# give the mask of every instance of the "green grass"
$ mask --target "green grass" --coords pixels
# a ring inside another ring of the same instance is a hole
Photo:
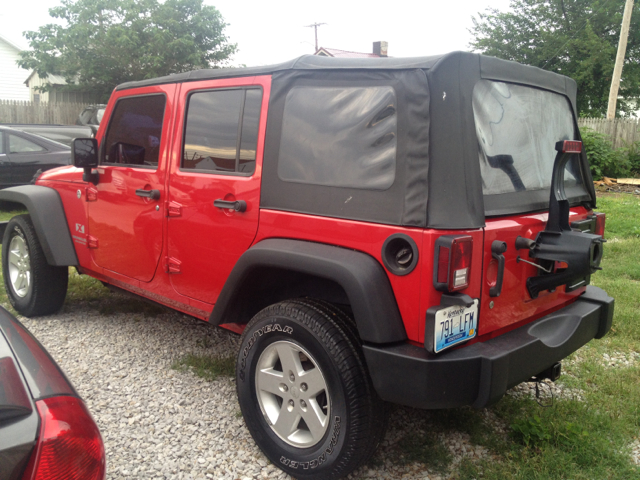
[[[0,201],[0,222],[8,221],[13,217],[17,215],[23,214],[28,212],[22,207],[22,205],[9,202]]]
[[[181,371],[190,371],[199,376],[207,380],[211,381],[221,376],[233,377],[235,374],[235,367],[236,361],[234,357],[217,357],[209,355],[203,355],[187,354],[173,363],[172,368]]]

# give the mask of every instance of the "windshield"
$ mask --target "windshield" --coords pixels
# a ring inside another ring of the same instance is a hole
[[[574,140],[576,136],[573,116],[570,104],[564,96],[536,88],[494,81],[482,80],[476,84],[473,94],[473,106],[475,123],[479,144],[479,157],[484,197],[517,192],[550,191],[553,163],[556,155],[555,142],[562,140]],[[565,188],[584,191],[579,161],[576,155],[568,164],[565,173]]]

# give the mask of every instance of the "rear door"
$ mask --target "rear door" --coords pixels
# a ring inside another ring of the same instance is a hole
[[[165,269],[171,276],[171,282],[177,293],[211,304],[215,303],[225,281],[238,259],[251,245],[258,229],[261,171],[267,108],[270,86],[270,76],[187,83],[182,85],[179,97],[184,114],[181,121],[177,121],[168,199],[168,255],[165,261]]]
[[[105,135],[100,144],[99,183],[90,189],[87,196],[89,219],[87,243],[92,252],[95,263],[108,270],[144,282],[149,282],[154,276],[159,261],[163,243],[163,227],[164,215],[163,202],[166,198],[165,185],[167,156],[166,152],[170,143],[173,97],[177,86],[169,84],[121,92],[111,113]]]
[[[541,274],[540,269],[530,263],[537,263],[529,257],[527,249],[516,250],[515,242],[519,236],[533,241],[546,224],[553,164],[556,156],[555,143],[561,140],[577,139],[576,125],[568,99],[561,95],[532,87],[501,82],[482,80],[475,86],[473,100],[475,122],[480,148],[480,160],[485,208],[487,216],[484,238],[483,278],[479,330],[480,335],[531,319],[570,301],[580,290],[567,293],[563,285],[552,292],[546,291],[533,300],[527,291],[527,278]],[[580,200],[587,194],[578,157],[569,161],[565,174],[565,188],[570,198]],[[491,249],[495,242],[505,242],[507,249],[503,254]],[[574,217],[587,214],[583,207],[572,210]],[[503,279],[501,290],[497,285],[501,270]]]

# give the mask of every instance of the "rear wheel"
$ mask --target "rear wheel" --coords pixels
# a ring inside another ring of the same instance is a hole
[[[9,221],[3,238],[2,251],[2,265],[5,288],[11,305],[21,314],[29,317],[54,313],[60,309],[65,299],[68,281],[68,267],[62,267],[52,266],[48,264],[29,215],[21,215],[13,218]]]
[[[269,459],[281,469],[297,478],[341,478],[369,459],[383,436],[385,425],[385,406],[373,389],[358,340],[347,316],[331,304],[299,298],[271,306],[258,313],[247,326],[243,334],[237,365],[237,389],[240,406],[247,425],[255,441]]]

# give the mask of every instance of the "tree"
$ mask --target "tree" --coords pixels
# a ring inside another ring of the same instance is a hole
[[[503,12],[491,8],[473,18],[473,26],[469,31],[475,38],[470,44],[471,48],[482,53],[542,68],[568,76],[576,80],[578,87],[577,109],[581,115],[603,116],[606,112],[625,0],[511,0],[511,11]],[[618,115],[623,115],[633,110],[640,93],[640,16],[636,7],[633,13],[620,91],[621,100],[618,106]]]
[[[157,0],[61,0],[61,6],[49,9],[51,17],[66,21],[66,25],[48,24],[36,31],[24,32],[33,50],[22,52],[18,63],[22,68],[35,70],[42,78],[51,73],[64,76],[71,89],[91,90],[106,101],[115,86],[124,82],[150,78],[197,69],[224,65],[237,48],[235,44],[230,44],[223,31],[227,25],[215,7],[203,5],[203,0],[167,0],[161,3]]]

